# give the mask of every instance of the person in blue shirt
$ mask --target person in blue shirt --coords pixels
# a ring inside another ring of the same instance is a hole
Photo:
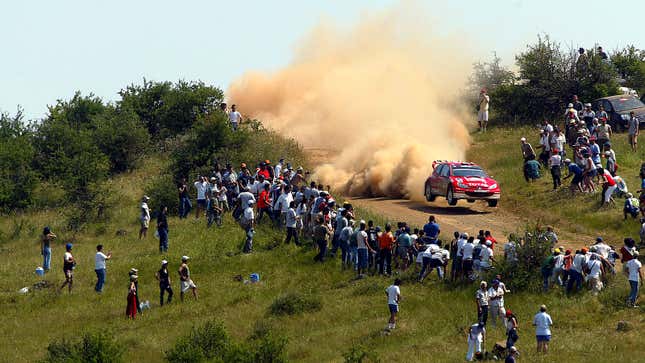
[[[583,192],[582,191],[581,183],[583,178],[583,170],[578,164],[572,163],[570,159],[565,159],[564,163],[568,170],[568,175],[563,178],[566,179],[573,177],[570,188],[571,192],[575,193],[576,188],[579,192]]]
[[[601,164],[600,147],[596,142],[596,138],[595,136],[591,136],[589,140],[590,142],[589,148],[591,152],[591,158],[594,164],[596,165]]]
[[[539,162],[534,159],[529,159],[531,160],[526,161],[524,165],[524,175],[525,179],[527,182],[531,182],[535,180],[540,178],[540,173],[539,171],[541,167]]]
[[[431,215],[430,214],[428,223],[424,225],[423,230],[424,233],[427,238],[431,244],[436,244],[438,237],[440,233],[440,227],[438,223],[436,221],[435,216]]]

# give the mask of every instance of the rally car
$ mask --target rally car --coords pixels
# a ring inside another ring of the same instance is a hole
[[[438,160],[433,163],[433,171],[429,178],[425,181],[424,194],[428,201],[434,201],[438,195],[445,197],[449,205],[453,206],[456,205],[459,199],[465,199],[472,204],[476,200],[486,200],[490,207],[496,207],[500,198],[500,188],[498,183],[487,175],[482,168],[472,162],[446,161]]]

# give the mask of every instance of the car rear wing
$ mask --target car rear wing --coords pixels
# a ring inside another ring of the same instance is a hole
[[[476,165],[476,164],[472,162],[457,161],[443,160],[434,160],[432,164],[432,168],[435,169],[437,164],[446,163],[452,163],[464,165],[471,165],[469,166]]]

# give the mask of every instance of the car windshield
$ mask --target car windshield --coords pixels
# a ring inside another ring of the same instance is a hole
[[[611,100],[611,103],[615,111],[622,112],[642,107],[645,107],[644,103],[638,99],[633,97],[627,97]]]
[[[457,168],[453,168],[453,176],[468,177],[475,177],[486,178],[487,176],[485,172],[481,169],[476,167],[455,167]]]

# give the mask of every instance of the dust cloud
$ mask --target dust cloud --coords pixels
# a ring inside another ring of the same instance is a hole
[[[274,72],[249,72],[231,84],[227,94],[229,102],[236,103],[245,115],[259,118],[269,127],[295,138],[306,148],[320,148],[332,150],[330,161],[315,168],[314,179],[350,196],[380,196],[403,197],[418,200],[423,199],[423,183],[431,171],[433,159],[463,160],[470,141],[466,124],[469,117],[458,98],[470,72],[472,60],[465,50],[463,39],[442,37],[432,24],[422,24],[429,19],[416,9],[399,7],[383,13],[367,15],[351,29],[342,29],[326,23],[319,26],[308,35],[297,50],[290,65]]]

